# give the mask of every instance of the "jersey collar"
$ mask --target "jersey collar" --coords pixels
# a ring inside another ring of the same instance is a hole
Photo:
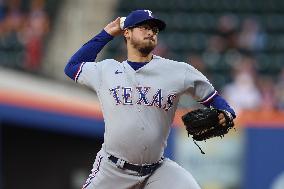
[[[139,72],[139,70],[143,69],[146,65],[147,67],[149,63],[150,64],[154,61],[152,60],[161,59],[161,57],[153,54],[153,57],[151,61],[149,62],[144,66],[135,71],[128,63],[127,60],[126,60],[122,62],[124,69],[128,68],[129,69],[133,71],[134,72]]]

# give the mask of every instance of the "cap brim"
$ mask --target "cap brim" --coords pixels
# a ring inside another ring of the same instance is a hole
[[[163,21],[159,19],[153,18],[152,19],[148,19],[138,23],[135,25],[138,25],[149,22],[155,23],[153,24],[156,25],[159,29],[159,31],[161,31],[165,29],[166,27],[166,23]]]

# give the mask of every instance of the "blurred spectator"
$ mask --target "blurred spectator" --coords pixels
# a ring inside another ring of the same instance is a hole
[[[213,35],[213,36],[209,38],[208,43],[207,50],[211,52],[222,53],[226,50],[226,42],[225,38],[222,37],[218,35]]]
[[[47,15],[44,10],[44,5],[45,1],[43,0],[33,0],[31,5],[31,9],[29,13],[26,27],[24,33],[24,37],[26,48],[25,68],[30,71],[38,71],[42,57],[43,49],[43,42],[44,38],[48,32],[49,30],[49,20]]]
[[[219,63],[221,58],[221,54],[224,53],[224,52],[226,48],[226,41],[223,37],[216,35],[213,36],[209,38],[207,48],[202,54],[202,58],[206,65],[213,67],[218,66],[217,64]]]
[[[258,87],[261,93],[262,98],[261,103],[261,110],[270,111],[275,110],[276,104],[276,99],[274,87],[274,82],[272,78],[271,77],[263,76],[258,78]]]
[[[4,5],[4,0],[0,0],[0,20],[1,22],[4,18],[5,14],[5,5],[4,7],[5,3]]]
[[[197,54],[193,54],[189,56],[189,58],[188,63],[198,70],[202,72],[203,74],[208,75],[204,72],[206,72],[204,63],[201,57]]]
[[[228,56],[230,58],[231,54],[237,49],[238,44],[237,42],[239,19],[233,14],[227,14],[222,16],[218,19],[216,31],[217,33],[209,37],[206,49],[203,54],[202,57],[205,63],[211,67],[213,69],[215,69],[215,67],[219,67],[221,69],[229,65],[223,65],[225,64],[230,64],[231,59],[229,61]],[[227,62],[222,62],[222,61],[226,61]]]
[[[219,35],[225,39],[225,49],[233,49],[237,48],[238,44],[237,41],[239,40],[237,39],[238,33],[237,33],[239,21],[237,16],[233,14],[228,14],[220,17],[218,21],[217,31]]]
[[[256,109],[260,107],[262,99],[261,98],[261,94],[256,85],[255,80],[256,73],[255,72],[254,66],[255,60],[251,58],[247,57],[245,57],[237,64],[236,64],[233,82],[225,86],[223,92],[225,97],[231,105],[235,108],[236,112],[240,111],[242,109]]]
[[[9,1],[5,1],[7,10],[3,17],[4,17],[0,22],[0,53],[1,61],[0,65],[35,72],[39,71],[41,61],[43,52],[43,42],[46,36],[49,31],[49,18],[44,10],[45,0],[31,0],[30,2],[31,6],[28,12],[22,10],[21,6],[24,1],[20,0],[11,0]],[[0,1],[0,7],[5,5]]]
[[[155,48],[153,52],[153,54],[164,57],[167,57],[167,55],[169,52],[169,50],[165,43],[164,43],[162,39],[160,39],[158,44]]]
[[[240,49],[251,52],[261,50],[264,46],[265,39],[265,35],[263,31],[262,32],[259,24],[255,19],[251,18],[248,18],[244,20],[242,24],[238,39],[238,45]]]
[[[25,18],[23,13],[21,12],[20,7],[20,0],[12,0],[8,2],[7,8],[7,12],[4,18],[1,22],[0,37],[0,47],[1,65],[7,66],[15,68],[22,68],[21,61],[23,58],[23,51],[24,47],[20,37],[20,33],[23,27],[23,25]]]
[[[281,71],[281,73],[280,73],[275,86],[275,91],[276,95],[277,103],[276,105],[278,109],[283,110],[284,110],[284,66]]]

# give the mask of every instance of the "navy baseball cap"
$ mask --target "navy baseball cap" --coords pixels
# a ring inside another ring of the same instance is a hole
[[[124,24],[123,29],[137,26],[145,22],[150,21],[156,25],[159,29],[159,31],[160,31],[164,30],[166,26],[165,22],[155,17],[152,13],[152,11],[148,10],[134,10],[136,11],[132,11],[126,18],[124,22]]]

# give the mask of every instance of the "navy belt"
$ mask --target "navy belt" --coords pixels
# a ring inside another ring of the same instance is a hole
[[[137,172],[139,175],[144,176],[153,173],[160,165],[163,159],[163,158],[158,162],[153,164],[145,165],[136,165],[129,163],[114,156],[111,155],[107,158],[115,164],[120,168],[123,169],[131,170]]]

